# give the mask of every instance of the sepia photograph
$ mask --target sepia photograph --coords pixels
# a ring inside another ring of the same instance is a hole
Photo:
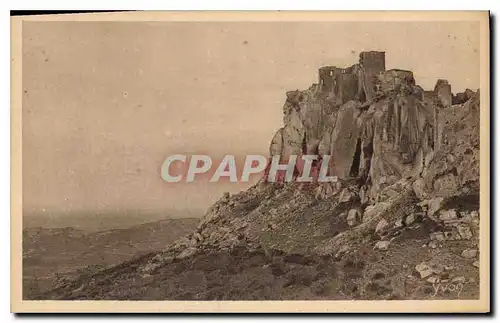
[[[12,163],[11,230],[11,311],[20,312],[490,312],[490,28],[488,11],[434,12],[145,12],[131,12],[12,16],[11,104]]]

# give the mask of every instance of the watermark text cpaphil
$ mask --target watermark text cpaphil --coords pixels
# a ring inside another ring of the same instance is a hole
[[[216,182],[222,179],[226,179],[232,182],[248,182],[252,175],[257,175],[264,176],[266,181],[271,182],[311,182],[315,181],[320,182],[335,182],[338,180],[337,176],[329,176],[328,169],[331,160],[329,155],[324,155],[320,156],[316,155],[291,155],[286,159],[279,155],[276,155],[269,158],[259,155],[246,155],[242,166],[237,167],[236,157],[233,155],[225,155],[220,162],[215,163],[209,155],[193,155],[189,156],[181,154],[167,156],[161,167],[161,178],[165,181],[170,183],[183,182],[194,182],[196,178],[208,179],[209,182]]]

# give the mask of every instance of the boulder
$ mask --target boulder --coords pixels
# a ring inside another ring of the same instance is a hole
[[[380,235],[389,227],[389,223],[384,219],[381,219],[377,225],[375,229],[375,233],[376,233]]]
[[[469,226],[465,225],[458,225],[457,228],[459,234],[462,239],[469,240],[471,239],[473,235],[471,230]]]
[[[430,234],[430,239],[432,240],[439,241],[443,241],[445,240],[445,236],[443,232],[439,231],[438,232],[434,232]]]
[[[434,273],[432,269],[427,263],[423,262],[415,266],[416,271],[419,273],[421,278],[425,278],[430,276]]]
[[[390,241],[379,241],[375,244],[374,249],[384,251],[388,250],[390,243]]]
[[[448,221],[457,219],[457,215],[456,210],[452,209],[448,210],[444,210],[440,212],[439,219],[443,221]]]
[[[197,252],[197,248],[193,247],[188,247],[179,254],[176,258],[179,259],[183,259],[189,257],[193,255]]]
[[[465,283],[466,280],[464,276],[458,276],[454,277],[451,281],[453,283]]]
[[[344,188],[340,194],[338,199],[340,203],[346,203],[353,200],[356,196],[357,195],[348,188]]]
[[[407,225],[407,226],[412,224],[419,218],[421,217],[417,214],[411,213],[413,214],[408,215],[404,220],[405,225]]]
[[[469,259],[474,258],[477,256],[477,249],[465,249],[461,254],[462,257],[465,258]]]
[[[360,223],[361,217],[360,211],[357,209],[350,209],[347,216],[347,222],[349,226],[354,226]]]
[[[427,199],[429,194],[426,192],[425,187],[425,181],[421,178],[419,178],[413,182],[412,186],[415,193],[415,194],[419,199],[423,200]]]
[[[427,213],[429,216],[433,216],[437,211],[441,209],[444,199],[441,197],[437,197],[439,198],[434,198],[430,200],[427,201],[428,209]]]

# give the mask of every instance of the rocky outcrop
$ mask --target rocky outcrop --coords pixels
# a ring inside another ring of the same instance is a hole
[[[447,196],[457,191],[465,191],[469,190],[479,192],[479,147],[480,143],[479,128],[479,91],[465,103],[461,105],[455,105],[448,109],[443,116],[444,125],[443,130],[442,143],[440,149],[435,152],[434,157],[426,171],[422,176],[425,182],[425,187],[427,191],[435,196]]]
[[[313,84],[309,90],[288,92],[284,108],[284,127],[278,130],[271,143],[270,150],[271,155],[280,155],[285,162],[290,155],[317,154],[321,158],[327,155],[331,156],[328,174],[336,176],[343,180],[355,179],[369,187],[368,194],[370,199],[377,200],[377,191],[404,178],[416,178],[424,177],[431,162],[436,157],[436,153],[447,139],[443,137],[449,112],[453,108],[451,86],[446,80],[438,80],[433,91],[425,91],[417,85],[412,72],[399,69],[385,70],[385,54],[381,52],[362,52],[359,63],[345,69],[332,66],[319,68],[319,84]],[[471,91],[466,91],[459,98],[472,97]]]
[[[462,104],[466,102],[474,96],[475,92],[470,89],[466,89],[465,91],[452,96],[452,103],[453,105]]]

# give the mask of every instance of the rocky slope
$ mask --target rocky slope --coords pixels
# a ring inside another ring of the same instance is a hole
[[[433,91],[425,91],[417,85],[411,71],[385,69],[385,54],[381,52],[361,52],[359,63],[347,68],[324,67],[319,70],[319,82],[306,90],[288,92],[284,108],[284,125],[270,142],[270,155],[280,155],[283,162],[293,155],[315,154],[322,158],[329,154],[329,175],[338,176],[338,181],[331,183],[268,183],[265,177],[256,185],[238,194],[224,196],[209,209],[195,231],[167,247],[163,252],[152,254],[101,272],[91,278],[79,279],[46,293],[42,298],[69,299],[404,299],[479,298],[478,280],[479,194],[479,92],[467,91],[454,95],[447,81],[439,79]]]

